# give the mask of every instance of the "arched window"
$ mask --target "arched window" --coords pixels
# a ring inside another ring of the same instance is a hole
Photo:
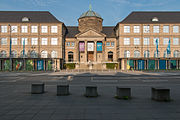
[[[71,52],[68,52],[68,62],[73,62],[73,52],[69,51]]]
[[[176,58],[180,57],[180,52],[177,50],[175,50],[174,53],[174,57]]]
[[[7,56],[7,55],[6,51],[1,51],[0,56],[0,58],[6,58]]]
[[[42,51],[41,54],[41,58],[47,58],[48,56],[48,55],[47,51]]]
[[[134,58],[139,58],[140,56],[140,52],[137,50],[135,50],[134,53]]]
[[[144,58],[149,58],[150,56],[149,50],[145,50],[147,51],[144,51]]]
[[[157,51],[154,52],[154,57],[157,58],[161,57],[160,56],[160,52],[159,50],[157,54]]]
[[[12,58],[16,58],[17,56],[17,50],[16,52],[15,50],[11,52],[11,56]]]
[[[109,52],[108,53],[108,61],[111,61],[112,63],[113,59],[113,52],[111,51]]]
[[[31,50],[30,57],[33,58],[38,58],[38,56],[37,52],[33,50],[32,52]]]
[[[125,50],[124,52],[124,56],[125,58],[129,58],[130,56],[130,51]]]
[[[23,51],[21,51],[20,57],[22,58],[26,57],[27,59],[27,53],[26,50],[23,56]]]
[[[57,58],[57,51],[52,51],[51,54],[52,59],[53,58]]]
[[[167,50],[165,50],[164,52],[164,56],[163,54],[164,58],[167,58],[168,57],[167,52]]]

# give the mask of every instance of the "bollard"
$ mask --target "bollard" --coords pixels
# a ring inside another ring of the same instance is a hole
[[[85,96],[88,97],[97,97],[98,96],[97,87],[98,86],[86,86],[86,91]]]
[[[153,100],[160,101],[170,101],[170,89],[161,87],[155,87],[151,88],[151,97]]]
[[[32,83],[31,88],[31,93],[34,94],[40,94],[44,93],[44,83]]]
[[[131,88],[125,87],[116,87],[116,97],[119,99],[130,99],[131,97]]]
[[[69,95],[69,85],[57,85],[57,96],[65,96]]]

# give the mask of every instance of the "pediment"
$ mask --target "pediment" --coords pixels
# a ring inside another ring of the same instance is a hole
[[[90,29],[86,31],[78,34],[77,33],[76,37],[106,37],[106,35],[102,33],[100,33],[94,30]]]

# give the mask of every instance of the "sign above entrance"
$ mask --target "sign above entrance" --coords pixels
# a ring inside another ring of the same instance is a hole
[[[84,52],[85,50],[85,43],[83,42],[79,42],[79,50],[80,52]]]
[[[102,51],[102,42],[97,42],[97,51],[100,52]]]
[[[88,43],[88,47],[87,51],[94,51],[94,43],[90,42]]]

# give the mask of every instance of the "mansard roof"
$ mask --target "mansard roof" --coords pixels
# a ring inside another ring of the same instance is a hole
[[[21,23],[25,22],[30,23],[63,23],[60,21],[54,16],[49,12],[47,11],[0,11],[0,22],[3,23]],[[28,18],[30,20],[25,19],[28,21],[23,21],[22,19],[24,18]]]
[[[139,24],[143,23],[148,24],[163,23],[180,23],[180,11],[171,11],[173,12],[169,11],[168,12],[164,11],[153,11],[155,12],[149,11],[145,11],[139,12],[141,11],[137,11],[130,13],[124,20],[119,23],[124,24],[122,23],[127,24]],[[153,20],[154,19],[156,20]]]

